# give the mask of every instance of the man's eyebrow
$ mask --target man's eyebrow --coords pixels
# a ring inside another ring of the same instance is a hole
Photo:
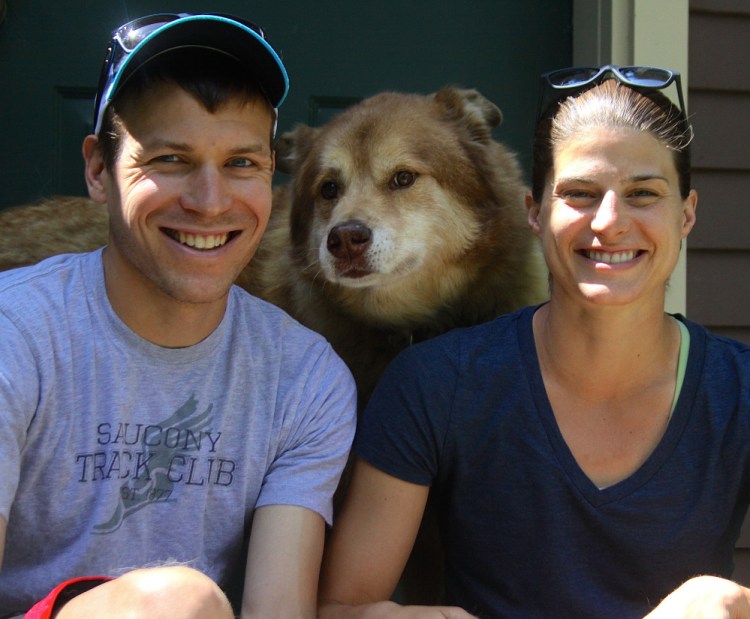
[[[157,149],[166,149],[178,151],[191,151],[192,149],[189,144],[158,138],[152,138],[141,143],[144,149],[152,150]]]
[[[166,139],[156,138],[142,143],[143,148],[147,150],[165,149],[180,152],[192,152],[194,149],[190,144]],[[235,147],[229,151],[232,154],[255,153],[264,151],[264,149],[270,151],[270,146],[260,141]]]
[[[232,149],[230,152],[238,154],[244,153],[248,153],[261,152],[264,150],[268,150],[270,153],[270,146],[261,142],[254,142],[249,144]]]

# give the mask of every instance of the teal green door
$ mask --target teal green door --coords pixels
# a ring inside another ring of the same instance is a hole
[[[439,0],[383,0],[363,3],[355,0],[282,0],[249,2],[241,0],[183,1],[8,0],[8,9],[0,29],[0,209],[56,194],[85,194],[80,151],[81,138],[90,130],[93,92],[110,29],[132,17],[155,12],[208,10],[240,14],[261,24],[289,68],[291,93],[280,115],[281,132],[300,122],[319,125],[346,104],[384,90],[430,93],[449,83],[477,89],[503,109],[504,121],[495,136],[520,152],[526,170],[540,72],[571,64],[571,0]]]

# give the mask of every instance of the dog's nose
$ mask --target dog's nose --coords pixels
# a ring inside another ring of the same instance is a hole
[[[335,257],[339,259],[351,259],[361,256],[366,250],[372,239],[372,232],[370,228],[363,223],[358,221],[351,221],[334,226],[329,233],[327,240],[327,247],[329,252]]]

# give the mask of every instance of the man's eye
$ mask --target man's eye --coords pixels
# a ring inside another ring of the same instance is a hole
[[[255,164],[250,159],[242,157],[238,157],[230,160],[229,165],[233,167],[251,167]]]

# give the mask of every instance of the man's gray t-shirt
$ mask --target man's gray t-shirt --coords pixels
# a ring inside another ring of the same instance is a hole
[[[281,310],[233,287],[223,322],[209,337],[194,346],[178,349],[161,348],[135,335],[114,313],[105,295],[101,251],[87,255],[54,257],[35,267],[0,274],[0,513],[8,522],[4,560],[0,576],[0,613],[26,609],[60,581],[80,575],[117,575],[132,568],[172,561],[186,562],[223,583],[235,565],[245,565],[240,551],[255,508],[275,503],[307,507],[331,522],[331,499],[348,454],[355,423],[355,390],[351,374],[323,338],[298,324]]]

